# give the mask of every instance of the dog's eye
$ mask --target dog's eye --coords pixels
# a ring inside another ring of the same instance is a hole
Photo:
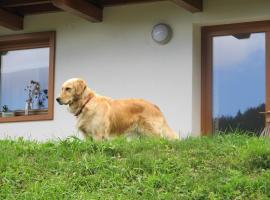
[[[65,88],[66,91],[71,91],[71,88],[67,88],[69,87]]]

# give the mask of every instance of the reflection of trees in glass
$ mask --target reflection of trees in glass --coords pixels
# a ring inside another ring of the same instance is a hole
[[[241,130],[246,131],[250,134],[254,134],[254,133],[258,135],[261,132],[265,125],[265,119],[264,115],[259,113],[260,112],[264,112],[265,110],[265,104],[261,104],[258,106],[249,108],[245,111],[243,113],[239,110],[236,116],[224,116],[218,117],[214,119],[214,129],[217,131],[225,132],[230,132],[234,130]]]

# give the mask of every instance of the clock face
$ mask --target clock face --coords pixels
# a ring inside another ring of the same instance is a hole
[[[156,40],[156,42],[161,44],[165,44],[169,42],[172,36],[172,31],[171,29],[168,25],[164,24],[159,24],[155,26],[154,27],[152,33],[152,37],[155,42]]]

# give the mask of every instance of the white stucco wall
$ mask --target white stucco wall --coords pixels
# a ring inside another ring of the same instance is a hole
[[[57,34],[56,63],[55,96],[57,96],[63,81],[72,77],[81,77],[86,79],[91,87],[100,94],[118,98],[138,97],[147,99],[156,103],[164,113],[171,127],[184,137],[190,134],[199,135],[200,125],[200,25],[270,19],[270,0],[247,0],[231,0],[205,0],[203,13],[192,14],[170,2],[163,2],[105,8],[104,13],[104,21],[100,23],[92,23],[66,13],[58,13],[29,16],[25,17],[25,28],[23,32],[31,32],[51,30],[56,30]],[[0,138],[6,137],[23,136],[27,138],[42,140],[60,137],[64,138],[70,135],[79,135],[75,127],[75,118],[67,112],[66,108],[55,104],[55,113],[53,121],[10,123],[0,124]],[[160,22],[169,23],[174,31],[174,37],[168,45],[161,46],[153,42],[150,35],[153,25]],[[0,35],[19,33],[10,31],[0,27]]]

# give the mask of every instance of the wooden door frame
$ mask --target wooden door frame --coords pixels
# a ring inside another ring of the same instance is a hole
[[[261,21],[240,23],[220,25],[210,26],[206,26],[202,27],[201,32],[201,94],[201,131],[202,135],[211,135],[213,130],[212,117],[212,112],[213,82],[213,75],[212,77],[213,69],[213,37],[217,36],[221,36],[237,34],[248,33],[254,33],[265,32],[266,48],[266,85],[270,90],[270,20],[265,21]],[[266,110],[270,110],[270,91],[266,89],[266,97],[265,101],[266,105]]]

